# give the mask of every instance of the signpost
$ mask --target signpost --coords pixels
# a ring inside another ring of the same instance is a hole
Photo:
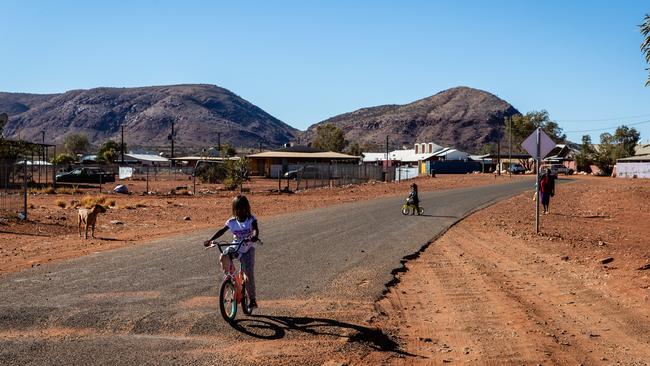
[[[538,127],[532,134],[527,137],[521,145],[535,160],[536,168],[536,182],[535,186],[536,190],[535,196],[536,206],[536,218],[535,223],[536,229],[536,233],[539,233],[539,203],[540,199],[539,190],[539,177],[541,161],[555,146],[555,142],[544,132]]]

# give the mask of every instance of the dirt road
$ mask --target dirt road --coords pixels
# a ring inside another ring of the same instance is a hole
[[[404,216],[400,211],[403,198],[387,198],[334,206],[275,217],[259,224],[265,245],[257,253],[256,271],[261,316],[240,319],[233,328],[219,318],[216,298],[220,275],[216,254],[205,251],[200,244],[213,231],[173,237],[144,245],[93,254],[68,261],[48,264],[0,277],[0,359],[5,364],[46,364],[53,359],[62,364],[80,364],[91,354],[94,363],[127,365],[155,360],[159,364],[190,363],[206,364],[227,362],[236,357],[249,354],[224,354],[223,349],[238,349],[240,340],[250,345],[263,363],[277,351],[277,344],[297,341],[309,343],[333,333],[359,344],[366,351],[377,348],[389,352],[400,352],[394,340],[380,330],[348,320],[347,315],[369,306],[363,302],[379,298],[394,269],[400,267],[400,259],[419,250],[426,242],[473,210],[530,188],[530,181],[519,181],[514,183],[421,193],[421,203],[427,210],[423,216]],[[308,351],[300,354],[305,360],[317,356]],[[275,346],[258,341],[276,340]],[[125,343],[138,345],[125,348]]]
[[[511,199],[474,215],[454,227],[407,266],[409,271],[400,276],[400,282],[378,305],[380,314],[373,325],[399,333],[406,351],[416,356],[396,358],[377,353],[364,359],[363,363],[386,362],[399,365],[456,363],[475,364],[596,364],[648,365],[650,361],[650,280],[641,267],[650,260],[647,244],[648,226],[638,224],[648,219],[650,184],[630,181],[619,182],[588,180],[575,185],[561,187],[551,215],[542,217],[544,234],[537,236],[531,235],[532,217],[523,209],[529,205],[524,196]],[[585,199],[599,194],[609,199],[602,201]],[[604,258],[611,258],[613,262],[602,264]],[[628,220],[631,211],[637,222]],[[576,225],[587,220],[587,225]]]

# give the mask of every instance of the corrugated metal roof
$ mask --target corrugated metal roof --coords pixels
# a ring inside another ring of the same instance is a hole
[[[635,155],[650,155],[650,144],[637,144],[635,148]]]
[[[310,153],[275,151],[268,151],[255,154],[248,155],[249,158],[303,158],[326,159],[359,159],[360,157],[350,155],[331,151],[325,152],[316,152]]]
[[[213,161],[237,160],[241,158],[236,156],[232,157],[224,158],[220,157],[204,156],[182,156],[184,157],[180,157],[170,158],[170,160],[181,161],[185,160],[190,161],[206,160]]]
[[[128,154],[123,154],[127,157],[129,157],[138,160],[153,162],[167,162],[170,160],[162,156],[151,154],[138,154],[130,153]]]
[[[636,155],[634,156],[625,158],[617,159],[617,162],[650,162],[650,155]]]

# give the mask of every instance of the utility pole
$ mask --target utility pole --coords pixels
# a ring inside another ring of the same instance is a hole
[[[41,163],[39,163],[39,182],[40,184],[41,176],[41,166],[44,165],[45,167],[45,179],[46,179],[45,183],[47,183],[47,173],[46,156],[45,137],[45,131],[41,129],[42,137],[42,145],[41,150],[42,154]]]
[[[508,118],[508,122],[509,142],[509,170],[509,176],[511,179],[512,175],[512,120],[510,115]]]
[[[170,136],[171,144],[171,159],[175,158],[174,157],[174,121],[172,118],[171,125],[171,132]],[[174,162],[172,159],[171,162],[172,166],[174,166]]]
[[[497,171],[497,175],[501,176],[501,171],[500,152],[500,123],[497,127],[497,168],[496,166]]]
[[[389,137],[387,134],[386,139],[386,169],[387,171],[389,156]]]
[[[218,149],[220,155],[221,153],[221,132],[217,132],[218,142],[217,140],[218,144]]]
[[[120,147],[121,153],[121,163],[124,164],[124,123],[122,123],[121,126],[121,143]]]

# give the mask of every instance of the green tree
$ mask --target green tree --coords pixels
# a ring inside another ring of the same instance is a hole
[[[506,123],[506,137],[510,132],[510,128],[512,128],[513,146],[517,146],[527,138],[534,131],[538,128],[540,128],[556,142],[561,142],[566,139],[566,135],[562,133],[562,128],[560,128],[557,122],[551,120],[549,114],[545,109],[540,111],[533,111],[529,112],[524,115],[513,115],[511,124]]]
[[[226,170],[226,177],[224,180],[224,187],[229,190],[233,190],[239,187],[241,192],[242,188],[243,182],[249,180],[249,170],[250,160],[244,157],[237,159],[232,159],[227,161]]]
[[[116,141],[109,140],[103,143],[98,152],[98,160],[107,163],[113,163],[120,158],[121,151],[120,146]]]
[[[76,162],[76,157],[68,153],[62,153],[55,156],[50,159],[50,162],[55,165],[69,165]]]
[[[341,152],[346,144],[343,133],[340,129],[335,126],[331,124],[326,124],[317,126],[316,135],[313,141],[313,145],[314,147],[329,151]]]
[[[357,142],[352,142],[354,143],[349,144],[347,148],[346,147],[346,152],[351,155],[356,156],[361,156],[363,152],[362,146]]]
[[[614,149],[613,136],[609,133],[604,133],[600,135],[600,142],[594,161],[597,166],[602,170],[605,175],[609,175],[612,173],[613,167],[615,160],[613,159],[614,155]]]
[[[237,153],[236,149],[232,146],[229,144],[223,144],[220,152],[222,157],[231,157],[236,155]]]
[[[88,151],[90,147],[90,144],[87,136],[83,134],[70,134],[65,137],[64,144],[64,148],[66,151],[75,155],[84,153]]]
[[[606,175],[610,175],[617,160],[618,159],[628,157],[634,155],[634,149],[639,140],[640,136],[639,132],[635,129],[624,125],[617,128],[614,134],[604,133],[600,135],[600,144],[594,160],[596,164]]]
[[[580,151],[576,157],[576,162],[578,170],[586,171],[590,171],[590,167],[594,162],[595,155],[596,151],[594,150],[590,135],[583,135],[582,140]]]
[[[650,15],[646,14],[644,19],[644,23],[640,27],[641,34],[645,37],[640,47],[642,52],[645,56],[646,63],[650,64]],[[648,68],[649,73],[648,78],[645,85],[650,87],[650,68]]]
[[[617,128],[613,136],[613,140],[616,145],[615,152],[615,158],[618,159],[633,156],[635,153],[635,148],[638,143],[640,139],[640,133],[634,128],[630,128],[624,125]]]

